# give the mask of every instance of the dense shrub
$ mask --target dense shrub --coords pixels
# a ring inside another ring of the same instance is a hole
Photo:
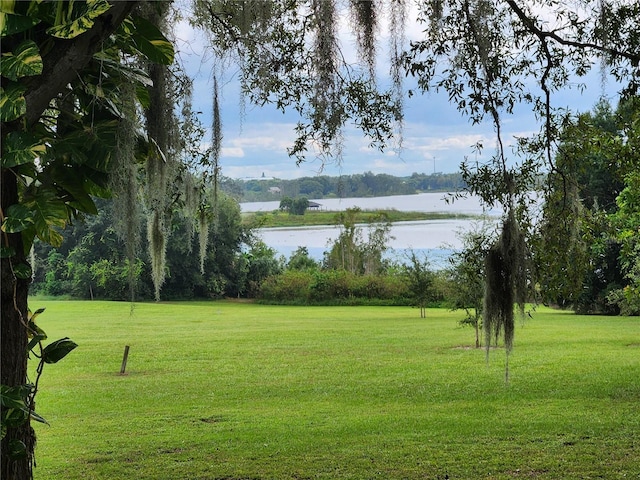
[[[379,276],[381,275],[362,275],[354,278],[353,289],[353,296],[360,298],[389,300],[400,301],[408,296],[407,284],[406,280],[403,276],[391,275]]]
[[[314,275],[314,282],[311,289],[311,300],[318,302],[325,302],[332,299],[341,299],[350,298],[351,294],[350,284],[354,284],[352,278],[356,276],[344,270],[326,270],[324,271],[316,271]]]
[[[287,270],[279,275],[274,275],[269,277],[262,282],[259,294],[259,298],[266,301],[275,302],[291,302],[306,303],[310,297],[311,286],[314,281],[314,275],[311,271],[291,270]]]
[[[263,302],[307,304],[384,304],[405,305],[409,304],[409,293],[405,277],[398,275],[358,275],[342,270],[318,270],[308,271],[287,270],[281,274],[272,276],[264,281],[258,298]]]

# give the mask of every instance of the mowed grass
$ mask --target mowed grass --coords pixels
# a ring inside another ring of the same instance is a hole
[[[639,318],[582,316],[539,308],[516,332],[516,346],[510,358],[510,383],[504,384],[504,349],[493,350],[487,365],[484,350],[472,349],[473,330],[458,326],[459,313],[430,309],[423,320],[416,309],[389,307],[287,307],[228,302],[137,304],[117,303],[32,300],[32,308],[48,307],[39,320],[52,339],[67,335],[81,345],[62,362],[45,368],[37,408],[52,424],[36,426],[38,437],[36,479],[487,479],[539,479],[640,478],[640,322]],[[124,345],[131,345],[126,376],[119,375]]]

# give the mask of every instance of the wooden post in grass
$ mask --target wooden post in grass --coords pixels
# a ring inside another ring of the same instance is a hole
[[[129,350],[130,346],[126,345],[124,351],[122,363],[120,373],[120,375],[124,375],[125,374],[126,366],[128,358]]]

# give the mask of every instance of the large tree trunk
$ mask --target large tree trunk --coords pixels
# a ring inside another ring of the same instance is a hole
[[[15,386],[26,384],[27,375],[27,298],[30,280],[21,280],[14,275],[14,266],[26,262],[21,234],[2,234],[2,245],[12,248],[15,252],[15,257],[0,259],[0,270],[1,279],[0,292],[0,340],[0,376],[2,385]],[[27,424],[16,428],[9,428],[7,434],[1,443],[0,478],[10,480],[32,479],[33,450],[35,445],[35,434],[27,421]],[[1,173],[1,206],[3,214],[10,205],[18,203],[17,179],[11,171],[3,169]],[[8,455],[8,446],[12,439],[20,440],[27,446],[27,457],[18,459],[11,459]]]
[[[109,11],[97,18],[91,30],[71,40],[56,40],[55,48],[50,48],[43,57],[43,71],[41,75],[29,79],[25,96],[27,111],[25,117],[9,124],[2,124],[2,136],[6,135],[10,130],[30,129],[37,123],[50,103],[87,65],[96,51],[100,50],[104,39],[114,32],[138,2],[134,1],[121,2],[113,1]],[[0,316],[0,373],[2,385],[17,386],[27,384],[27,299],[30,281],[16,278],[13,266],[26,262],[21,234],[2,234],[2,246],[11,248],[16,253],[13,257],[0,259]],[[28,422],[23,426],[9,429],[0,446],[0,480],[31,480],[34,461],[35,433]],[[3,218],[9,206],[19,203],[18,181],[11,170],[2,169],[0,181],[1,211]],[[26,445],[27,454],[23,459],[10,459],[8,446],[12,439],[21,441]]]

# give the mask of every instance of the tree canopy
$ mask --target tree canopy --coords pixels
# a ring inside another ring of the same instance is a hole
[[[525,288],[535,285],[536,279],[527,242],[536,226],[530,192],[537,189],[540,173],[549,173],[550,183],[563,173],[556,158],[562,158],[562,136],[575,113],[554,102],[557,92],[579,82],[593,69],[599,69],[603,76],[611,77],[621,85],[621,99],[635,98],[640,84],[640,32],[636,26],[640,16],[640,7],[636,1],[621,0],[609,1],[581,0],[570,5],[552,0],[535,0],[524,3],[511,0],[430,0],[419,3],[419,20],[424,26],[424,38],[412,42],[403,59],[407,70],[417,79],[419,91],[442,90],[447,93],[452,104],[475,124],[487,120],[493,123],[496,139],[495,153],[489,161],[482,164],[469,159],[462,162],[461,169],[469,191],[478,194],[489,205],[502,204],[506,209],[500,237],[489,251],[485,267],[487,274],[484,313],[485,333],[489,342],[502,333],[509,348],[513,339],[513,302],[521,303],[526,297]],[[540,132],[529,137],[517,138],[512,152],[503,133],[504,125],[516,108],[524,105],[531,109],[540,121]],[[636,143],[635,139],[625,138],[621,144]],[[606,170],[617,170],[613,164]]]
[[[484,165],[463,162],[462,171],[469,189],[490,204],[501,203],[507,207],[502,235],[492,251],[492,269],[513,280],[506,285],[494,281],[506,294],[484,313],[497,312],[497,333],[511,330],[508,299],[522,300],[521,282],[530,269],[521,240],[530,234],[528,193],[541,171],[559,172],[556,156],[570,113],[553,105],[554,92],[599,67],[622,85],[622,99],[635,98],[640,82],[640,6],[633,0],[581,0],[570,5],[552,0],[536,0],[522,4],[512,0],[432,0],[418,2],[419,19],[424,25],[424,38],[414,42],[402,56],[403,31],[408,9],[406,0],[376,1],[352,0],[343,5],[353,20],[361,63],[347,66],[340,50],[337,22],[343,7],[337,0],[276,0],[253,2],[194,0],[192,22],[207,33],[211,49],[220,61],[218,68],[237,62],[245,97],[257,104],[272,103],[281,109],[292,109],[300,115],[296,140],[289,153],[302,162],[306,154],[318,154],[327,159],[340,157],[342,128],[351,121],[370,138],[372,146],[381,147],[402,129],[402,66],[417,77],[420,90],[445,89],[452,103],[475,123],[488,117],[494,124],[498,146],[492,160]],[[29,315],[27,300],[31,271],[27,255],[35,239],[57,246],[62,242],[60,230],[83,214],[97,214],[96,197],[113,196],[119,203],[118,233],[127,240],[127,260],[134,266],[141,235],[137,219],[144,213],[156,299],[166,278],[166,252],[172,216],[181,210],[198,228],[202,270],[207,250],[209,226],[217,220],[218,159],[222,140],[216,80],[212,93],[214,108],[210,139],[192,109],[191,84],[175,62],[170,27],[178,13],[170,2],[120,2],[104,0],[36,2],[2,1],[0,10],[2,159],[0,212],[2,224],[1,275],[1,381],[24,411],[33,416],[35,388],[27,376],[27,349],[44,339]],[[34,436],[27,417],[24,422],[2,430],[2,478],[26,479],[32,476]],[[502,130],[503,120],[522,102],[542,119],[539,135],[518,140],[516,155],[510,158]],[[386,5],[390,35],[391,88],[386,92],[377,88],[374,63],[381,8]],[[637,279],[637,262],[632,261],[637,245],[625,218],[615,220],[625,233],[619,240],[626,255],[625,274]],[[616,199],[619,212],[636,214],[637,180],[632,171],[622,179],[625,187]],[[609,145],[636,156],[637,120],[629,136]]]
[[[141,211],[145,213],[155,292],[158,299],[165,277],[166,253],[171,214],[183,206],[200,227],[201,246],[207,242],[208,223],[215,221],[216,200],[204,194],[215,189],[221,137],[215,97],[211,147],[201,151],[205,131],[191,111],[190,82],[175,64],[168,19],[177,15],[170,2],[110,2],[106,0],[89,0],[81,2],[2,2],[1,18],[2,54],[1,118],[2,124],[2,385],[13,388],[27,413],[33,410],[35,390],[26,377],[27,344],[34,331],[27,321],[27,298],[31,269],[26,257],[35,239],[57,246],[63,241],[59,231],[80,215],[98,213],[94,197],[114,195],[120,202],[119,233],[127,238],[129,265],[134,265],[139,232],[136,220]],[[346,68],[339,53],[335,35],[336,7],[334,1],[274,2],[196,1],[194,21],[209,33],[212,47],[219,55],[237,59],[243,67],[243,84],[250,99],[256,103],[273,102],[280,108],[294,108],[307,120],[298,126],[299,139],[291,152],[301,156],[312,142],[327,154],[338,145],[341,127],[352,118],[376,143],[389,138],[399,111],[391,94],[379,94],[369,74]],[[2,478],[31,478],[34,436],[27,420],[2,431]],[[352,12],[365,33],[374,18],[354,2]],[[199,184],[192,179],[193,168],[206,173]],[[370,51],[363,39],[363,51]]]

